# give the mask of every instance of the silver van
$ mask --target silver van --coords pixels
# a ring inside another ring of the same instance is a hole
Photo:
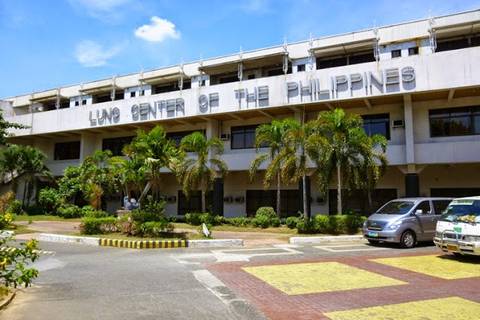
[[[437,223],[441,215],[453,198],[405,198],[392,200],[385,204],[367,219],[363,226],[363,232],[364,236],[370,243],[375,244],[382,242],[398,243],[405,248],[411,248],[415,246],[417,242],[424,241],[433,241]]]

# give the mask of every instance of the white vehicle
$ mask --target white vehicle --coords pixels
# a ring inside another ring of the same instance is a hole
[[[436,228],[436,232],[434,240],[436,246],[446,252],[450,252],[459,255],[480,255],[480,196],[475,197],[471,197],[454,199],[449,205],[438,222]]]

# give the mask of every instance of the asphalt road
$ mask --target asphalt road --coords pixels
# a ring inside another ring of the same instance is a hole
[[[44,242],[39,245],[45,253],[36,264],[41,274],[32,287],[21,291],[11,305],[0,314],[0,319],[18,320],[55,319],[213,319],[265,319],[262,313],[207,270],[212,266],[245,263],[273,263],[277,260],[286,261],[297,261],[341,257],[353,257],[365,255],[401,255],[407,252],[394,246],[378,247],[370,246],[362,242],[350,243],[332,243],[319,246],[310,246],[274,245],[261,248],[223,249],[216,250],[202,249],[185,249],[141,250],[48,243]],[[437,251],[432,245],[425,245],[412,250],[408,250],[408,254],[417,253],[431,254]]]

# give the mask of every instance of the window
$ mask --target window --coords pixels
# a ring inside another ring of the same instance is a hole
[[[408,51],[408,55],[410,56],[414,55],[418,55],[419,51],[419,48],[417,47],[411,47],[413,48],[409,48]]]
[[[192,130],[194,131],[190,131],[172,132],[166,133],[166,137],[174,142],[177,147],[179,146],[182,139],[186,136],[194,132],[201,132],[204,136],[205,134],[205,130]]]
[[[306,70],[306,65],[304,64],[299,64],[301,65],[297,65],[297,72],[302,72]]]
[[[342,189],[343,203],[343,208],[344,212],[352,211],[364,215],[368,215],[373,213],[385,204],[391,200],[397,199],[397,189],[376,189],[371,192],[371,204],[369,204],[367,193],[362,190],[354,190],[348,191]],[[328,193],[328,198],[329,214],[332,215],[337,214],[337,189],[330,189]]]
[[[144,96],[145,94],[145,90],[140,90],[139,92],[139,96]]]
[[[476,135],[480,134],[480,106],[473,106],[471,107],[465,107],[431,110],[429,111],[430,129],[430,133],[431,137],[459,136],[464,135]]]
[[[253,125],[249,126],[240,126],[231,128],[231,149],[244,149],[255,148],[255,132],[258,125]]]
[[[276,208],[276,190],[246,190],[246,204],[247,216],[254,216],[258,208],[265,206]],[[281,217],[296,216],[300,210],[300,196],[298,190],[281,190]]]
[[[54,150],[54,160],[70,160],[79,159],[80,157],[80,141],[73,141],[71,142],[67,142],[55,143]]]
[[[255,79],[255,74],[249,74],[247,78],[248,80]]]
[[[316,62],[317,64],[317,69],[321,69],[330,68],[341,66],[357,64],[376,61],[372,50],[367,52],[361,52],[344,56],[331,57],[321,58],[317,58]]]
[[[419,203],[415,209],[415,213],[417,210],[421,210],[422,212],[422,214],[429,214],[431,213],[430,202],[431,201],[422,201],[420,204]]]
[[[480,187],[478,188],[431,188],[431,192],[430,192],[432,197],[451,197],[456,198],[473,196],[477,196],[480,192]]]
[[[76,100],[74,103],[75,106],[79,106],[80,105],[80,101]]]
[[[132,98],[135,97],[135,91],[131,91],[130,93],[130,97]]]
[[[437,45],[436,52],[440,52],[445,51],[460,49],[469,47],[469,39],[467,38],[458,38],[456,39],[450,39],[440,40],[440,38],[437,42]]]
[[[86,105],[87,104],[87,100],[85,99],[82,100],[82,105]]]
[[[347,65],[347,57],[337,57],[335,58],[330,58],[322,59],[318,58],[317,61],[317,69],[333,68],[334,67],[343,66]]]
[[[183,192],[184,191],[178,190],[178,207],[177,209],[178,215],[184,215],[187,213],[197,213],[202,211],[201,191],[198,190],[190,192],[190,196],[188,199]],[[213,193],[208,191],[205,198],[206,202],[206,208],[207,212],[211,212],[211,205],[213,202]]]
[[[435,214],[440,215],[446,209],[448,205],[451,201],[449,200],[433,200],[433,205],[435,213]]]
[[[111,151],[113,156],[121,156],[123,155],[122,150],[124,146],[128,144],[132,141],[133,137],[134,136],[126,136],[128,137],[123,137],[111,138],[103,139],[102,144],[102,149],[103,151],[107,150]]]
[[[392,58],[396,58],[401,57],[401,50],[399,49],[397,50],[392,50],[391,52],[391,56]]]
[[[372,49],[372,52],[361,53],[352,55],[349,56],[348,63],[350,65],[363,63],[376,61]]]
[[[384,136],[388,140],[390,140],[390,127],[389,122],[390,124],[389,114],[377,114],[373,115],[362,115],[363,123],[363,127],[366,133],[370,136],[376,134],[380,134]]]
[[[203,79],[199,81],[199,86],[202,87],[206,86],[206,81],[207,80]]]

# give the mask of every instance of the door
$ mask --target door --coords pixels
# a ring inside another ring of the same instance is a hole
[[[426,200],[419,203],[415,209],[416,216],[420,224],[421,229],[423,233],[418,235],[418,240],[433,241],[435,231],[436,227],[437,218],[432,208],[429,200]]]

